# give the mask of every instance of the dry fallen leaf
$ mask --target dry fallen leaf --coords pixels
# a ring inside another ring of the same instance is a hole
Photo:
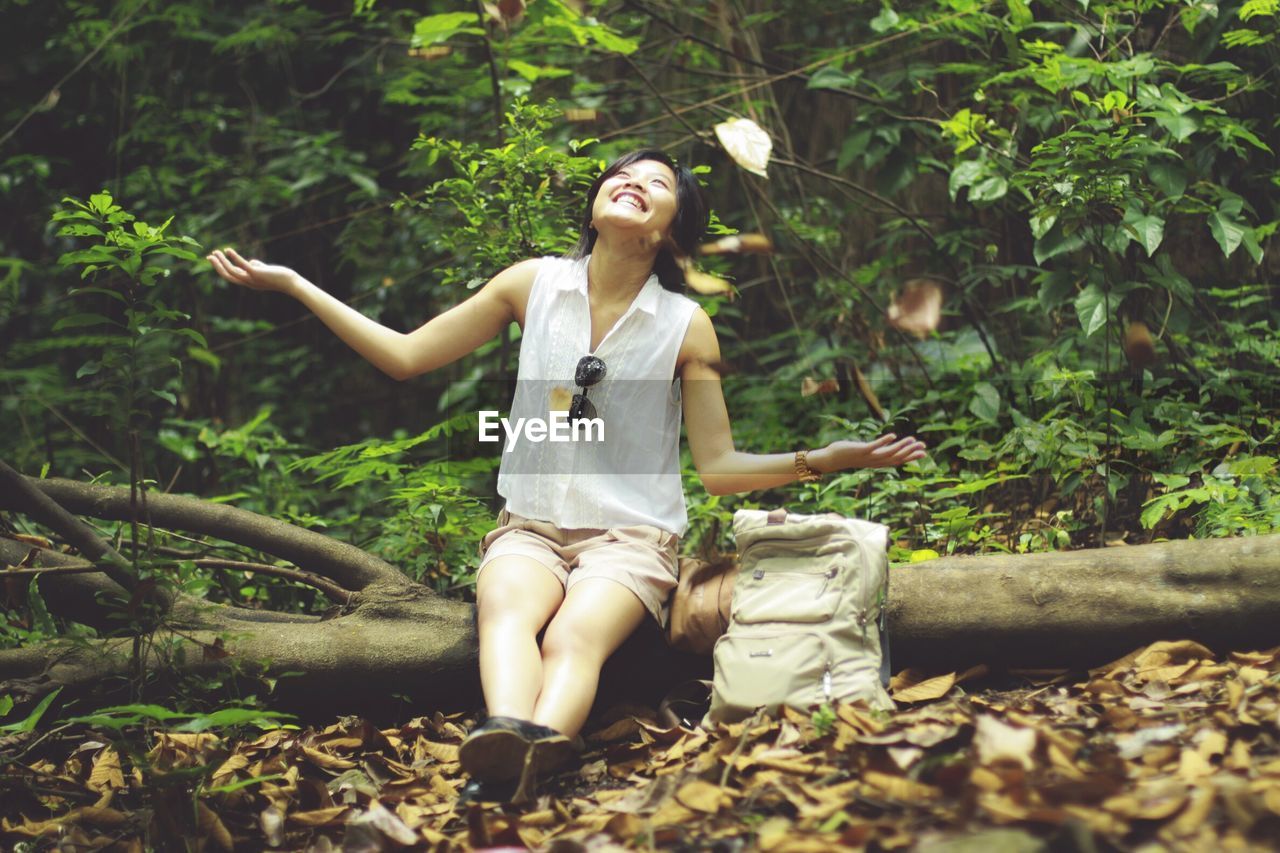
[[[956,683],[956,673],[953,672],[906,685],[892,692],[891,696],[895,701],[907,703],[927,701],[940,698],[946,695]]]
[[[710,813],[716,813],[721,807],[731,803],[730,799],[719,786],[702,780],[693,780],[685,784],[678,789],[675,795],[676,800],[682,805],[695,811]]]
[[[1010,760],[1016,762],[1029,771],[1034,765],[1032,756],[1036,743],[1036,733],[1034,729],[1012,726],[991,715],[979,714],[975,721],[974,743],[979,759],[985,766],[1003,760]]]
[[[766,168],[769,161],[772,145],[771,140],[767,133],[752,120],[743,118],[735,118],[715,125],[715,132],[723,147],[739,166],[752,173],[767,177]]]

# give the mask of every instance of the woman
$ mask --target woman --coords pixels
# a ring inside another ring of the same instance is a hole
[[[515,320],[523,328],[517,388],[510,419],[535,416],[601,423],[602,437],[584,429],[575,443],[515,442],[504,452],[497,489],[507,501],[496,529],[485,537],[476,591],[481,681],[490,717],[464,741],[459,757],[473,778],[496,784],[565,761],[592,705],[602,664],[649,614],[662,621],[665,597],[676,584],[676,545],[687,523],[679,469],[679,432],[682,412],[695,467],[709,493],[723,494],[765,489],[847,468],[897,466],[924,456],[923,442],[887,435],[868,443],[841,440],[812,451],[752,455],[735,450],[716,365],[721,358],[709,315],[681,293],[684,281],[674,251],[691,256],[708,223],[708,212],[695,176],[659,150],[640,150],[616,160],[589,188],[579,245],[572,257],[525,260],[499,273],[473,296],[406,335],[361,315],[286,268],[243,259],[230,248],[208,256],[215,270],[229,282],[292,294],[361,355],[392,377],[402,380],[441,367],[471,352]]]

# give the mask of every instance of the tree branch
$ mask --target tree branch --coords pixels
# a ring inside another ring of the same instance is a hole
[[[62,536],[117,584],[132,593],[138,583],[129,570],[130,563],[96,534],[93,530],[65,509],[38,487],[40,480],[24,476],[0,460],[0,508],[19,511]]]
[[[280,577],[314,587],[331,600],[340,604],[347,604],[354,593],[327,579],[298,568],[214,558],[197,558],[190,561],[197,567],[228,571],[243,571]],[[86,563],[85,565],[42,568],[21,568],[0,572],[0,578],[29,577],[52,573],[63,574],[82,574],[102,571],[101,567]]]
[[[347,589],[357,591],[377,582],[404,584],[409,581],[396,567],[356,547],[282,521],[230,506],[178,495],[152,494],[148,498],[149,517],[157,527],[201,533],[250,547],[300,566],[337,582]],[[24,478],[30,484],[72,512],[103,519],[120,521],[129,519],[129,494],[127,488],[96,485],[61,479],[40,480]],[[0,509],[18,509],[8,489],[0,493]]]

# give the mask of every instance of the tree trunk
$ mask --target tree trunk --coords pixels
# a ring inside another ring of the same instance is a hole
[[[893,668],[951,669],[981,663],[1002,666],[1081,667],[1098,665],[1154,640],[1191,638],[1218,649],[1266,647],[1280,643],[1280,535],[1234,539],[1193,541],[1036,555],[959,557],[892,568],[888,620]],[[153,523],[217,535],[277,555],[288,554],[309,570],[355,587],[350,603],[323,616],[271,613],[214,604],[179,594],[148,661],[157,672],[280,679],[272,705],[318,713],[387,708],[402,697],[422,709],[466,708],[479,706],[474,606],[439,596],[362,551],[287,524],[189,498],[155,495],[148,498]],[[0,689],[35,695],[60,685],[87,688],[129,672],[130,638],[83,644],[57,643],[0,652]],[[600,695],[654,700],[680,679],[707,674],[709,661],[668,650],[652,627],[639,631],[608,664]],[[39,588],[52,609],[93,624],[100,594],[119,588],[100,574],[49,574],[40,575]],[[79,512],[117,518],[121,490],[36,480],[49,496]],[[39,566],[84,566],[84,561],[10,540],[0,540],[0,561]],[[170,642],[186,646],[180,663],[173,655]]]
[[[986,663],[1003,666],[1058,667],[1091,667],[1107,662],[1151,641],[1190,638],[1217,650],[1271,647],[1280,643],[1280,534],[1254,537],[1171,542],[1043,554],[957,557],[895,567],[891,572],[888,618],[894,668],[907,665],[939,669]]]

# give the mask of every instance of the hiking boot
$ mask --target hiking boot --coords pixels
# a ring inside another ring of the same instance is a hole
[[[472,730],[459,748],[459,760],[463,770],[474,779],[484,782],[504,782],[518,779],[522,774],[531,742],[525,735],[526,727],[533,724],[515,718],[498,716],[490,718]]]

